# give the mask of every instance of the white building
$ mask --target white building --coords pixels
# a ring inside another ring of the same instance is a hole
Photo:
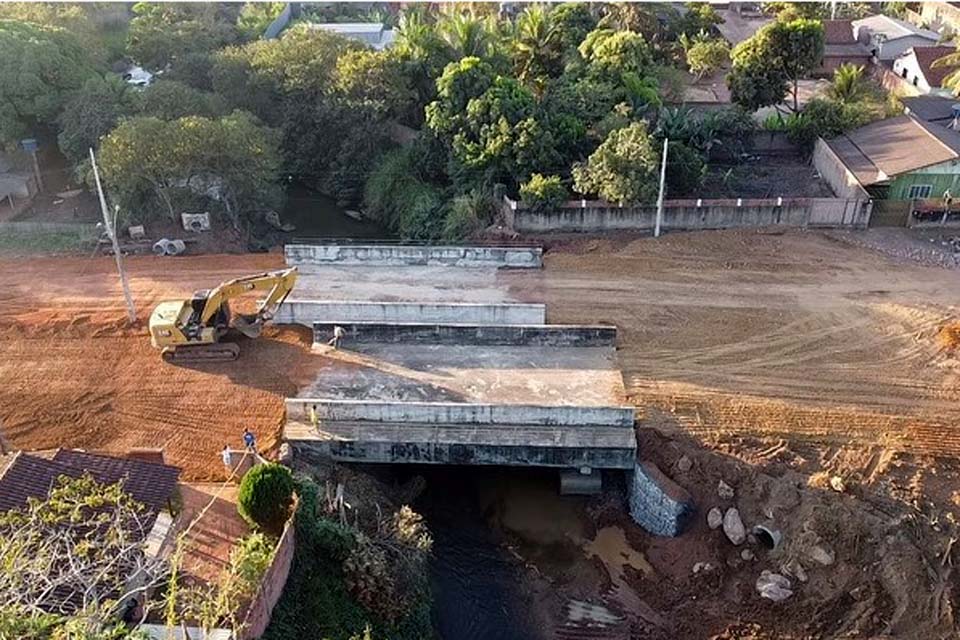
[[[396,32],[391,29],[387,29],[383,23],[310,23],[311,27],[325,30],[345,37],[363,42],[378,51],[389,47],[395,42]]]
[[[904,21],[880,14],[853,21],[854,36],[858,41],[866,46],[877,60],[890,62],[896,59],[910,48],[936,45],[940,37],[939,33],[921,28]]]
[[[941,84],[947,76],[956,71],[958,67],[934,67],[933,62],[957,51],[953,46],[933,46],[931,47],[912,47],[893,61],[893,70],[897,75],[917,88],[921,95],[930,95],[948,97],[952,95],[952,90],[942,88]]]

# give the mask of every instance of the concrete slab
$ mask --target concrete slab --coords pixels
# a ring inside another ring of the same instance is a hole
[[[430,266],[395,268],[388,268],[357,265],[304,265],[299,268],[298,281],[291,297],[307,300],[327,300],[446,302],[494,303],[517,301],[504,284],[498,282],[498,270],[494,268],[479,268],[465,269],[447,266]]]
[[[285,301],[276,312],[273,322],[283,324],[301,324],[312,327],[315,322],[369,322],[388,323],[401,322],[424,323],[458,323],[492,325],[513,324],[543,324],[546,318],[546,310],[544,304],[508,303],[424,302],[400,302],[321,300],[290,298]]]
[[[347,264],[359,264],[382,267],[398,267],[432,265],[445,265],[459,267],[479,267],[542,268],[542,247],[535,246],[497,247],[493,246],[444,245],[364,244],[319,244],[315,245],[301,244],[287,244],[285,248],[285,259],[289,266],[321,265],[330,263]]]
[[[326,344],[331,340],[337,325],[344,331],[343,342],[352,345],[370,343],[467,345],[490,346],[616,347],[617,327],[606,325],[496,325],[398,323],[326,323],[314,322],[314,343]]]
[[[302,387],[296,397],[311,398],[432,402],[457,402],[581,406],[616,406],[624,403],[623,381],[615,362],[615,350],[608,347],[509,347],[387,344],[349,345],[337,352],[328,347],[316,347],[331,359],[331,365],[321,371],[313,382]]]

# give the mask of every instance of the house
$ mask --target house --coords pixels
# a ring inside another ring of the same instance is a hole
[[[824,55],[820,67],[814,71],[814,75],[831,76],[837,68],[844,64],[852,64],[862,66],[867,65],[871,59],[871,53],[865,46],[857,41],[855,37],[851,20],[824,20],[823,24],[825,39]]]
[[[940,35],[936,32],[918,27],[908,22],[881,14],[852,21],[855,39],[867,47],[873,57],[881,62],[891,62],[912,47],[932,46],[939,41]]]
[[[0,463],[0,513],[25,507],[31,498],[43,500],[47,496],[59,477],[79,478],[88,473],[101,484],[113,484],[122,480],[124,491],[143,506],[146,525],[150,526],[161,512],[169,509],[170,502],[176,491],[180,468],[161,463],[132,458],[123,458],[66,449],[30,453],[20,451],[5,456]]]
[[[909,49],[893,61],[893,72],[917,88],[921,95],[951,96],[952,90],[941,87],[944,78],[960,68],[956,66],[933,66],[934,62],[957,51],[953,46],[936,46],[914,47]]]
[[[901,98],[905,113],[917,119],[957,130],[958,123],[954,121],[960,116],[960,100],[956,99],[933,95]]]
[[[321,29],[338,34],[344,37],[363,42],[377,50],[382,50],[391,46],[395,40],[396,36],[395,30],[389,29],[382,23],[310,23],[310,28]]]
[[[960,132],[906,114],[872,123],[832,139],[818,141],[813,163],[837,194],[843,193],[849,186],[849,181],[854,181],[867,190],[873,198],[891,200],[912,200],[943,197],[945,192],[960,193]]]

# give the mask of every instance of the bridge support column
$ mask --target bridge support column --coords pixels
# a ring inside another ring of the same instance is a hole
[[[600,470],[595,470],[588,467],[582,467],[578,469],[564,470],[560,472],[560,495],[596,495],[602,492],[602,475]]]

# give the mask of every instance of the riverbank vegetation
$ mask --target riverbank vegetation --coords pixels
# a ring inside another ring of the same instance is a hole
[[[293,637],[309,637],[342,640],[369,638],[394,638],[398,640],[425,640],[433,637],[430,615],[431,602],[425,562],[433,542],[421,517],[405,506],[386,517],[349,523],[342,503],[308,476],[298,476],[297,491],[300,499],[295,518],[297,542],[293,563],[282,597],[274,609],[264,640],[286,640]]]
[[[361,210],[402,238],[458,239],[481,230],[493,222],[495,185],[534,206],[568,196],[613,198],[625,204],[653,198],[663,139],[670,138],[668,195],[679,197],[696,195],[712,157],[726,146],[729,160],[754,123],[748,112],[787,101],[795,115],[784,127],[800,142],[858,125],[882,113],[859,98],[813,100],[801,114],[797,87],[819,62],[824,46],[822,15],[801,4],[778,3],[776,20],[730,51],[717,30],[721,17],[710,4],[589,4],[527,5],[503,16],[495,5],[456,4],[440,9],[417,5],[399,11],[307,8],[275,39],[262,39],[262,29],[281,13],[281,3],[261,5],[137,3],[126,18],[124,49],[117,52],[117,26],[99,24],[95,6],[11,4],[0,9],[0,76],[14,101],[0,108],[0,142],[9,147],[27,135],[54,137],[83,179],[89,179],[88,147],[100,147],[104,181],[126,220],[138,222],[169,218],[184,209],[208,210],[236,229],[252,229],[283,205],[285,187],[291,180],[335,198],[340,205]],[[733,105],[706,115],[676,108],[692,78],[714,74],[728,66]],[[393,46],[379,50],[317,27],[313,21],[376,20],[395,26]],[[134,87],[117,76],[131,62],[155,72],[149,87]],[[712,130],[712,136],[674,137],[675,128]],[[22,74],[18,59],[35,60],[31,73]],[[715,122],[736,123],[735,128],[714,127]],[[549,184],[550,199],[536,195]]]

